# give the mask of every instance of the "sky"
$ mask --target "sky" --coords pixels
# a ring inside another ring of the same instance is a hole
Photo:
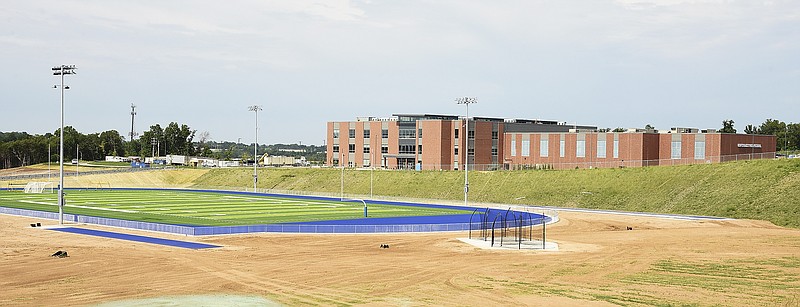
[[[800,1],[667,0],[567,1],[361,0],[221,1],[29,1],[6,1],[0,8],[0,131],[53,132],[59,128],[60,90],[52,88],[61,81],[50,68],[73,63],[78,74],[65,76],[65,123],[86,134],[114,129],[127,136],[131,129],[130,104],[136,104],[135,130],[139,133],[158,123],[164,126],[173,121],[209,135],[209,140],[251,143],[255,140],[255,114],[247,106],[261,105],[264,110],[258,113],[258,143],[295,143],[323,145],[327,121],[351,121],[360,116],[386,117],[399,113],[465,115],[465,106],[455,104],[455,97],[477,97],[478,103],[470,106],[470,116],[556,120],[605,128],[654,126],[660,130],[674,127],[721,128],[723,120],[732,119],[740,133],[747,124],[759,125],[768,118],[800,123]]]

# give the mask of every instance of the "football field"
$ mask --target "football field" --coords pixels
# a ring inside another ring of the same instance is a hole
[[[364,204],[359,201],[336,201],[307,198],[286,198],[244,193],[207,192],[160,190],[65,190],[66,198],[65,213],[147,222],[193,226],[220,226],[268,224],[357,219],[364,218]],[[19,191],[5,191],[0,191],[0,206],[14,208],[53,212],[58,212],[57,193],[30,194]],[[465,214],[472,212],[464,210],[427,207],[377,204],[368,204],[368,218]]]

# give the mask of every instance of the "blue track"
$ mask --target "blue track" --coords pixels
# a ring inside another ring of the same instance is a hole
[[[209,226],[153,223],[113,219],[83,215],[65,214],[67,221],[110,226],[189,235],[211,235],[264,232],[311,233],[381,233],[404,232],[466,231],[501,225],[508,227],[538,225],[551,222],[553,218],[534,213],[494,209],[434,204],[409,203],[392,201],[366,200],[367,205],[393,205],[414,207],[456,209],[465,210],[474,214],[462,214],[376,218],[371,217],[343,220],[334,220],[251,225],[221,226]],[[185,242],[81,229],[60,228],[55,230],[150,243],[190,248],[202,248],[217,247],[198,244],[202,247],[186,247],[196,243]],[[291,195],[230,191],[177,189],[131,188],[117,188],[114,190],[163,190],[193,193],[201,192],[276,197],[309,200],[340,201],[339,198],[330,197]],[[0,208],[0,212],[8,214],[23,215],[53,219],[59,219],[55,213],[18,209]]]
[[[184,248],[193,249],[216,248],[221,246],[199,243],[182,241],[135,235],[103,231],[70,227],[64,228],[52,228],[51,230],[59,231],[63,232],[95,236],[132,241],[170,246]]]

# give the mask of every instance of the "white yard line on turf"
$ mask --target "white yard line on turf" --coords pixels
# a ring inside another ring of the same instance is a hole
[[[109,211],[119,212],[130,213],[138,213],[137,211],[118,209],[109,208],[95,207],[86,206],[74,205],[65,205],[65,207],[80,208],[91,209]],[[48,205],[57,206],[57,203],[51,203],[32,201],[22,200],[18,200],[21,202],[37,204]]]

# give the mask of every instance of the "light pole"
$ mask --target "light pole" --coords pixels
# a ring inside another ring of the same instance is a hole
[[[785,157],[788,158],[789,154],[788,150],[789,142],[789,136],[788,131],[789,133],[788,127],[789,129],[789,125],[787,122],[785,125]]]
[[[469,143],[469,104],[477,103],[477,97],[459,97],[454,100],[459,104],[464,104],[466,107],[466,112],[465,123],[466,121],[465,130],[465,144],[464,148],[466,153],[464,156],[465,184],[464,185],[464,203],[466,207],[468,203],[468,192],[469,190],[468,173]]]
[[[155,157],[155,149],[157,140],[154,136],[152,139],[151,137],[151,157]]]
[[[344,187],[344,166],[343,161],[344,157],[344,153],[342,151],[341,156],[339,163],[341,168],[340,183],[340,200],[344,200],[344,193],[343,195]]]
[[[59,224],[63,224],[64,193],[63,194],[64,178],[63,160],[64,152],[64,89],[65,91],[64,82],[64,75],[75,74],[76,65],[61,65],[52,68],[53,74],[54,75],[60,76],[61,81],[60,110],[60,122],[61,128],[60,128],[59,167],[60,178],[59,179],[58,203],[59,209]]]
[[[257,140],[258,132],[258,112],[262,110],[262,107],[258,105],[254,105],[247,108],[251,111],[255,112],[255,135],[254,158],[254,172],[253,176],[254,180],[254,188],[253,192],[255,193],[257,190],[257,184],[258,178],[257,169],[258,157],[257,159],[258,138]]]

